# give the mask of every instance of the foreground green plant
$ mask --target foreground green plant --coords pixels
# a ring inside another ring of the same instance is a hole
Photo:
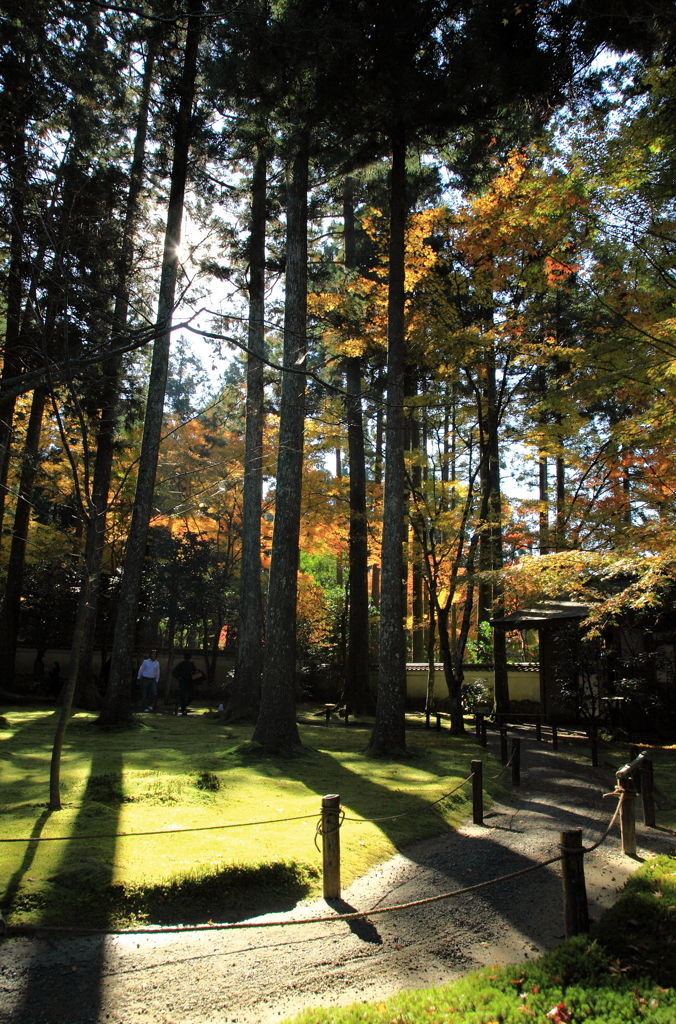
[[[546,1024],[671,1024],[676,1018],[676,850],[673,856],[661,856],[644,864],[626,885],[616,905],[603,918],[592,936],[579,936],[561,943],[552,953],[520,965],[482,969],[448,985],[402,992],[384,1002],[355,1004],[346,1008],[308,1010],[293,1019],[293,1024],[525,1024],[526,1020]]]

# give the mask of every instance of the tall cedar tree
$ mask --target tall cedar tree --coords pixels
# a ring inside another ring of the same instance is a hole
[[[105,702],[99,720],[103,724],[114,724],[130,716],[123,696],[131,677],[138,606],[162,429],[171,337],[171,326],[179,264],[179,248],[188,165],[188,157],[193,135],[193,110],[200,34],[202,29],[201,3],[194,2],[188,17],[182,74],[180,84],[180,99],[174,135],[174,148],[157,316],[157,335],[154,344],[135,497],[125,554],[123,574],[120,588],[108,687]]]
[[[260,713],[253,736],[255,742],[278,748],[300,745],[295,708],[297,575],[299,551],[305,408],[305,376],[302,371],[307,355],[307,243],[308,139],[306,131],[299,140],[297,151],[291,163],[287,197],[286,272],[283,366],[292,371],[283,373],[281,398],[275,500],[275,515],[269,581]]]
[[[266,183],[267,159],[265,151],[261,146],[255,156],[252,182],[251,205],[251,224],[249,240],[249,308],[246,417],[243,491],[238,647],[232,693],[226,709],[226,717],[230,720],[254,719],[259,711],[263,654],[263,605],[261,583],[261,512],[263,477],[264,379],[265,337],[265,297]]]

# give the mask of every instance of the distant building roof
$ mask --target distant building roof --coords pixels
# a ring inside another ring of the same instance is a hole
[[[577,602],[561,600],[563,601],[548,601],[533,605],[527,608],[519,609],[505,616],[497,617],[491,620],[491,625],[508,628],[524,628],[535,627],[555,621],[578,621],[586,618],[590,610],[588,605]]]

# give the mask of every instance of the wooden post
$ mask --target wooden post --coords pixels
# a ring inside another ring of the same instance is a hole
[[[438,712],[436,715],[436,731],[441,731],[441,716]]]
[[[501,760],[502,764],[506,764],[508,760],[508,748],[507,729],[501,726],[500,731],[500,738]]]
[[[562,872],[565,934],[566,939],[589,931],[589,920],[584,869],[584,856],[582,846],[582,829],[560,832],[562,853]]]
[[[591,760],[592,766],[597,767],[598,765],[598,735],[596,723],[591,723],[589,730],[589,735],[591,751]]]
[[[638,795],[642,792],[643,774],[642,767],[643,767],[647,754],[645,751],[641,754],[637,754],[635,759],[632,759],[636,762],[634,771],[632,776],[635,789]]]
[[[425,718],[425,728],[429,730],[430,726],[430,711],[426,709]]]
[[[558,731],[556,725],[551,725],[552,735],[552,748],[554,752],[558,752]]]
[[[340,797],[336,794],[331,794],[323,797],[321,810],[322,820],[323,874],[323,894],[325,899],[339,899],[341,895],[340,868]]]
[[[482,765],[482,760],[471,760],[471,769],[473,774],[472,781],[473,821],[474,824],[483,825],[483,788]]]
[[[331,709],[330,705],[326,707],[325,716],[325,722],[327,726],[330,724]]]
[[[620,814],[621,831],[623,854],[636,857],[635,808],[635,800],[636,794],[632,782],[631,776],[618,775],[618,782],[624,793]]]
[[[512,754],[511,758],[512,778],[512,783],[515,785],[520,785],[520,771],[521,753],[520,738],[512,738]]]
[[[344,725],[347,726],[349,725],[349,712],[347,706],[346,706],[344,710]]]
[[[536,741],[540,743],[542,739],[541,722],[541,716],[538,714],[536,717]]]
[[[481,734],[480,743],[482,747],[487,748],[487,727],[484,715],[482,716],[481,729]]]
[[[484,716],[480,714],[475,712],[475,731],[478,743],[482,742],[481,741],[481,723]]]
[[[649,827],[654,827],[656,823],[655,815],[654,792],[653,763],[651,759],[644,757],[642,763],[640,776],[642,781],[641,788],[643,808],[643,816],[644,824]]]

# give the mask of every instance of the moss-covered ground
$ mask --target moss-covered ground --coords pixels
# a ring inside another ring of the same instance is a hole
[[[409,734],[410,757],[399,760],[373,759],[366,754],[370,725],[300,725],[303,749],[292,756],[268,757],[248,744],[252,728],[227,726],[205,710],[187,718],[161,714],[138,717],[132,729],[105,732],[96,727],[92,714],[76,713],[69,727],[62,765],[62,811],[47,811],[49,761],[57,714],[51,708],[3,711],[6,726],[0,725],[0,833],[3,838],[68,836],[68,842],[0,843],[0,879],[4,880],[2,907],[9,922],[123,926],[134,921],[183,922],[241,918],[260,911],[288,909],[299,899],[320,892],[320,855],[313,842],[322,794],[338,792],[347,815],[358,818],[380,817],[405,811],[416,812],[394,821],[344,826],[342,833],[342,872],[344,885],[399,849],[458,824],[471,813],[469,786],[433,808],[428,806],[470,774],[469,761],[480,753],[472,738],[451,739],[448,733],[415,729]],[[308,818],[260,826],[185,833],[173,829],[298,817]],[[164,829],[161,836],[75,839],[79,837]],[[500,792],[488,765],[485,774],[488,794]]]
[[[293,1024],[525,1024],[526,1020],[538,1024],[674,1024],[676,1016],[676,856],[662,856],[645,863],[627,883],[616,905],[603,917],[591,936],[580,936],[561,943],[553,953],[517,966],[485,968],[449,985],[402,992],[384,1002],[354,1004],[346,1008],[308,1010],[293,1019]]]

